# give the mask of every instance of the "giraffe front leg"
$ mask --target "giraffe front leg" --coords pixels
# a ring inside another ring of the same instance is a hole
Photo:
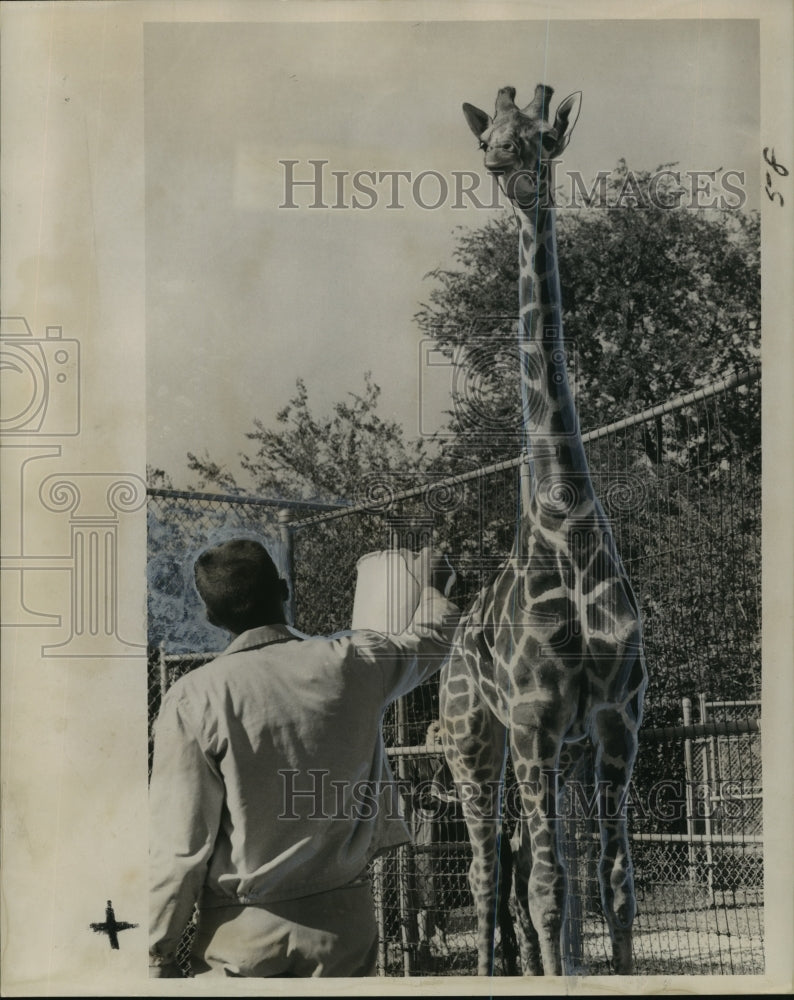
[[[472,859],[469,870],[469,883],[473,898],[477,922],[477,975],[490,976],[494,973],[495,930],[499,876],[498,836],[501,825],[500,807],[501,778],[505,749],[504,728],[485,709],[481,708],[456,719],[453,725],[442,729],[445,753],[459,796],[472,850]],[[449,706],[442,704],[442,720],[451,716]]]
[[[596,741],[595,777],[601,798],[599,822],[601,839],[601,856],[599,864],[599,879],[603,910],[610,931],[613,953],[613,971],[617,974],[628,975],[633,973],[632,927],[636,911],[636,902],[626,814],[626,798],[637,749],[637,731],[618,709],[602,710],[597,716],[595,728]]]
[[[528,889],[531,870],[531,854],[527,825],[523,819],[519,819],[512,844],[512,849],[514,860],[514,884],[515,900],[520,936],[521,956],[525,975],[540,976],[543,972],[538,936],[530,917],[528,906]]]
[[[475,818],[480,809],[490,809],[496,800],[490,802],[480,799],[469,816],[464,809],[472,850],[472,860],[469,870],[469,883],[475,906],[478,932],[477,943],[477,975],[490,977],[494,974],[495,962],[495,929],[497,910],[498,854],[497,848],[498,824]]]
[[[543,973],[547,975],[562,975],[561,935],[564,916],[565,877],[557,842],[556,786],[558,777],[560,742],[539,719],[529,725],[514,726],[511,732],[512,755],[519,789],[524,825],[516,859],[517,883],[527,885],[526,909],[534,932],[530,937],[531,947],[537,941]]]

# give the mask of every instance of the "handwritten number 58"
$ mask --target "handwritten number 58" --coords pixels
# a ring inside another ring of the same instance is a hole
[[[787,168],[777,162],[775,157],[774,148],[765,147],[763,150],[763,157],[766,162],[779,176],[784,177],[788,176],[789,172]],[[780,206],[783,206],[784,200],[779,191],[772,191],[772,176],[770,171],[766,171],[766,182],[765,191],[771,202],[778,198]]]

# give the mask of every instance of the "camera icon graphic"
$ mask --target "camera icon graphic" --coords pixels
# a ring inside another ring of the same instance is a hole
[[[44,338],[34,336],[25,317],[1,317],[0,322],[0,380],[2,404],[0,408],[0,435],[76,436],[80,429],[80,357],[78,340],[62,338],[62,326],[47,326]]]

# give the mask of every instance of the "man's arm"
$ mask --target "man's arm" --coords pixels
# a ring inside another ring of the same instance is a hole
[[[450,654],[460,613],[459,609],[447,596],[455,580],[455,573],[444,555],[434,554],[427,548],[421,552],[415,567],[422,589],[417,607],[410,623],[403,633],[388,636],[388,646],[376,651],[381,666],[388,700],[393,700],[407,693],[439,670]]]
[[[165,698],[156,724],[153,768],[150,789],[150,976],[167,978],[181,975],[176,963],[176,949],[200,895],[219,826],[224,796],[223,781],[217,769],[204,752],[188,706],[175,688]]]

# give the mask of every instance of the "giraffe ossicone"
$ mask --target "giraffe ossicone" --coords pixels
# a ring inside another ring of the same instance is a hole
[[[521,811],[514,847],[515,889],[528,973],[563,974],[562,940],[566,904],[566,883],[559,842],[556,776],[550,805],[549,776],[565,775],[587,742],[593,747],[594,778],[604,797],[599,819],[602,846],[599,873],[602,905],[612,941],[614,971],[625,974],[633,970],[631,935],[636,906],[625,810],[647,682],[639,608],[617,550],[611,527],[592,484],[567,374],[552,199],[551,165],[568,144],[582,101],[578,93],[563,99],[549,122],[552,88],[538,84],[531,102],[522,110],[515,103],[516,89],[506,86],[498,92],[494,117],[467,103],[462,111],[483,150],[486,170],[499,176],[519,218],[519,346],[524,442],[527,455],[515,541],[510,554],[461,620],[451,656],[440,677],[440,719],[444,750],[455,782],[467,791],[462,803],[474,855],[469,875],[478,921],[478,973],[493,974],[495,926],[505,888],[501,832],[502,784],[508,748],[515,772]],[[503,944],[509,944],[510,928],[499,916]]]

